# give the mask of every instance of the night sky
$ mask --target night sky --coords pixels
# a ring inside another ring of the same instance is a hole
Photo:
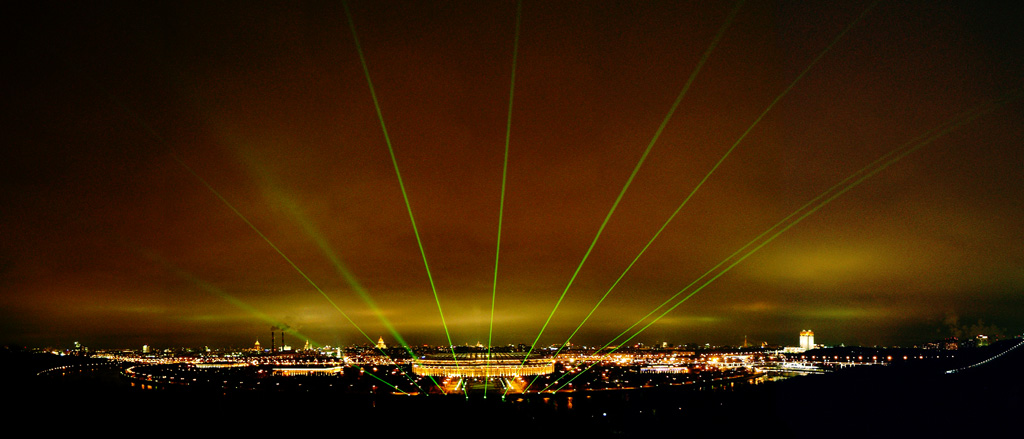
[[[455,345],[488,341],[516,20],[515,2],[351,2],[350,9],[436,288],[434,296],[342,3],[30,2],[4,13],[3,146],[0,161],[0,342],[34,346],[82,344],[95,347],[268,345],[271,325],[291,326],[290,345],[366,343],[341,309],[371,338],[395,339],[338,268],[345,267],[409,343],[447,344],[438,302]],[[822,344],[906,345],[979,332],[1011,336],[1024,330],[1024,101],[1000,99],[1024,86],[1024,13],[998,2],[880,2],[852,27],[747,134],[645,252],[573,339],[576,344],[602,344],[800,206],[889,151],[977,106],[1000,103],[869,178],[767,244],[646,330],[633,342],[797,344],[799,330],[812,329]],[[635,166],[735,4],[731,2],[526,2],[522,5],[493,326],[495,344],[533,342]],[[562,342],[730,147],[825,48],[870,5],[861,2],[754,2],[742,4],[648,155],[541,338],[542,345]],[[254,226],[323,291],[327,299],[253,229]]]

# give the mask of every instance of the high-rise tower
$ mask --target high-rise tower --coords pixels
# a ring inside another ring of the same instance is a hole
[[[809,350],[814,348],[814,335],[813,331],[809,330],[802,330],[800,333],[800,348],[805,350]]]

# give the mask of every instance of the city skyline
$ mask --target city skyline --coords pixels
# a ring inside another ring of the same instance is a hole
[[[658,306],[733,254],[795,211],[892,150],[907,154],[840,194],[749,255],[630,342],[739,344],[743,340],[795,346],[799,330],[812,328],[819,344],[909,345],[971,332],[1010,336],[1024,331],[1024,225],[1021,79],[1024,73],[1019,7],[964,2],[811,4],[770,2],[618,3],[523,2],[519,35],[516,39],[516,3],[389,3],[350,1],[351,28],[342,3],[241,7],[229,4],[36,4],[7,19],[16,61],[5,87],[7,115],[0,221],[0,312],[4,344],[124,346],[248,345],[277,325],[319,344],[342,345],[396,341],[370,302],[411,345],[487,344],[494,287],[493,343],[562,344],[684,200],[688,200],[572,339],[572,344],[602,345]],[[506,133],[509,153],[499,258],[495,267]]]

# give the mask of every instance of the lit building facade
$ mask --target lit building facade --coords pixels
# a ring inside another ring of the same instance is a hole
[[[282,367],[274,368],[272,374],[275,376],[334,376],[343,374],[342,367],[338,366],[334,367]]]
[[[809,350],[814,348],[814,335],[813,331],[809,330],[804,330],[800,332],[800,348],[805,350]]]
[[[524,362],[525,354],[491,353],[489,357],[487,353],[458,354],[457,360],[448,355],[428,356],[412,366],[412,373],[422,376],[482,378],[491,377],[509,377],[539,375],[546,375],[554,372],[554,362],[550,359],[528,359]]]

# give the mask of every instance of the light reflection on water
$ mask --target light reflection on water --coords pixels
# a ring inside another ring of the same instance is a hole
[[[733,392],[746,387],[781,381],[798,376],[809,375],[804,373],[782,372],[768,372],[763,374],[743,380],[737,380],[720,383],[696,385],[689,388],[699,392]],[[574,396],[568,396],[564,398],[553,397],[541,397],[542,404],[554,410],[574,410]],[[630,397],[630,391],[605,390],[600,392],[598,396],[619,398],[628,402]],[[584,399],[591,399],[592,395],[587,392]],[[515,402],[522,403],[524,398],[519,398]],[[612,395],[621,395],[616,397]]]

